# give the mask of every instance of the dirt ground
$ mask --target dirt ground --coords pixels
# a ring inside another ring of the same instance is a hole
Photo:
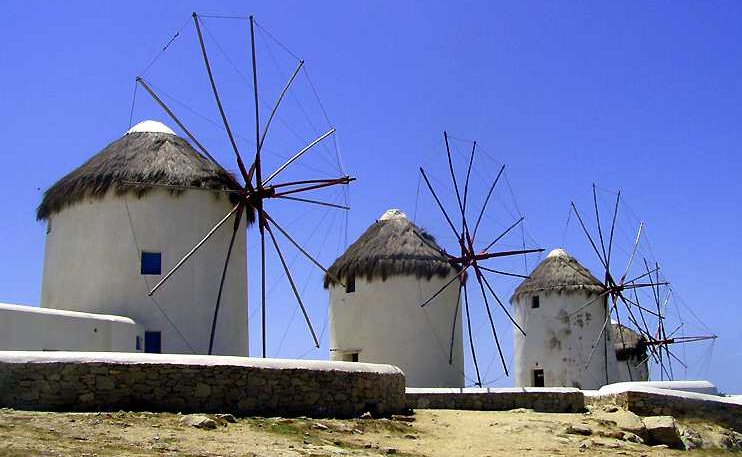
[[[495,412],[436,410],[417,410],[413,422],[391,419],[326,420],[301,418],[244,418],[212,430],[204,430],[180,424],[181,415],[162,413],[62,413],[34,412],[0,409],[0,456],[152,456],[156,455],[201,456],[371,456],[388,455],[413,456],[541,456],[614,455],[643,456],[720,455],[722,450],[682,451],[658,448],[617,439],[621,434],[614,419],[626,411],[580,414],[552,414],[518,410],[510,412]],[[703,423],[687,424],[702,435],[706,441],[717,439],[725,431],[719,427]],[[566,432],[569,425],[589,427],[593,434],[587,436]]]

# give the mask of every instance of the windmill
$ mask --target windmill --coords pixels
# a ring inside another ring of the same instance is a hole
[[[629,250],[625,267],[615,270],[615,237],[622,192],[617,192],[613,202],[610,229],[606,231],[602,224],[598,200],[598,187],[593,183],[592,190],[592,198],[595,230],[591,232],[583,216],[578,209],[576,204],[572,200],[570,214],[574,213],[582,231],[599,262],[603,272],[603,290],[593,298],[572,312],[573,315],[588,307],[598,300],[604,300],[606,311],[606,318],[584,366],[589,364],[601,340],[607,345],[608,338],[603,338],[612,319],[615,318],[619,328],[623,328],[622,317],[638,332],[650,353],[650,357],[659,365],[661,377],[673,378],[672,361],[686,365],[669,347],[674,344],[717,339],[717,335],[700,335],[696,336],[676,335],[680,327],[668,333],[665,325],[667,308],[671,297],[670,283],[661,276],[659,262],[651,261],[641,252],[640,245],[645,234],[645,222],[639,222]],[[623,331],[618,331],[619,343],[624,350],[627,346]],[[641,291],[650,291],[651,295],[642,297]]]
[[[254,104],[255,142],[254,157],[248,167],[238,146],[237,136],[231,127],[217,84],[204,37],[204,17],[194,12],[192,16],[203,62],[208,78],[211,91],[242,180],[235,179],[234,190],[227,191],[234,206],[175,264],[149,292],[150,296],[156,293],[224,225],[232,220],[232,232],[221,273],[219,287],[215,302],[209,342],[209,355],[212,351],[223,288],[234,242],[238,234],[243,217],[250,223],[257,222],[260,239],[261,284],[260,288],[261,300],[262,356],[267,356],[266,249],[266,237],[270,240],[295,298],[302,312],[307,327],[315,346],[319,348],[319,340],[300,292],[277,237],[277,231],[303,256],[322,271],[328,272],[317,259],[269,213],[267,207],[270,201],[280,200],[347,210],[349,206],[319,200],[305,195],[310,192],[329,187],[347,185],[355,179],[347,174],[331,178],[311,178],[277,182],[284,171],[328,138],[335,134],[335,128],[331,128],[309,142],[268,175],[265,169],[262,154],[266,140],[280,107],[296,78],[304,68],[304,60],[297,59],[296,67],[272,106],[269,116],[261,123],[255,32],[257,25],[252,15],[249,19],[251,67]],[[193,143],[201,154],[220,168],[225,169],[204,146],[143,76],[137,76],[136,81]]]
[[[478,143],[473,142],[468,157],[463,187],[460,185],[454,165],[448,132],[444,132],[444,140],[447,158],[448,171],[456,200],[456,206],[453,211],[448,210],[435,190],[425,169],[420,166],[420,174],[427,188],[456,240],[457,245],[453,254],[433,246],[426,238],[420,237],[421,241],[436,249],[444,256],[458,273],[431,296],[421,303],[421,307],[427,306],[446,289],[458,282],[459,298],[454,315],[450,348],[449,364],[453,355],[453,343],[456,330],[456,316],[459,312],[460,300],[462,292],[470,350],[477,378],[476,385],[483,385],[473,337],[469,285],[467,280],[468,272],[472,271],[476,281],[475,290],[481,295],[493,337],[505,375],[509,374],[494,320],[490,298],[494,299],[508,318],[521,333],[525,334],[524,329],[518,324],[496,292],[487,274],[525,278],[526,276],[492,267],[484,264],[490,260],[542,252],[541,248],[501,250],[496,245],[524,221],[522,216],[486,244],[480,242],[483,218],[498,184],[503,176],[505,165],[500,167],[496,176],[487,186],[488,190],[475,219],[469,219],[471,209],[470,184]]]

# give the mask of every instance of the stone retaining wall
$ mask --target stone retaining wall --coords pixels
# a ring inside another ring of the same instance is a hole
[[[158,354],[33,352],[0,352],[0,407],[37,410],[86,411],[142,410],[150,411],[231,413],[237,415],[293,415],[351,417],[370,411],[380,416],[401,412],[405,408],[404,375],[398,368],[387,365],[339,362],[257,359],[238,357],[166,355]]]
[[[723,397],[703,394],[667,391],[652,391],[646,390],[632,390],[588,397],[587,404],[600,406],[607,404],[613,404],[641,416],[648,416],[667,415],[677,417],[696,418],[706,420],[742,432],[742,404],[731,401]]]
[[[470,388],[458,389],[438,388],[430,389],[408,388],[406,392],[408,408],[476,410],[508,410],[520,408],[532,409],[536,411],[557,413],[582,411],[585,406],[584,395],[579,389],[565,388]]]

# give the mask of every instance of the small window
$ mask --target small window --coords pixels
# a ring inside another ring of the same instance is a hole
[[[162,270],[161,269],[161,253],[157,252],[141,252],[141,275],[160,275]]]
[[[531,308],[539,308],[540,306],[540,299],[538,295],[536,295],[532,297],[531,306]]]
[[[534,369],[533,372],[533,387],[545,387],[544,371],[543,369]]]
[[[345,291],[347,293],[351,293],[355,292],[355,276],[350,276],[346,278],[346,282]]]
[[[357,352],[347,352],[342,354],[342,361],[351,362],[358,362],[359,360],[359,353]]]
[[[161,331],[145,331],[145,353],[161,353]]]
[[[137,335],[135,341],[135,348],[137,351],[141,351],[142,347],[142,340],[140,335]]]

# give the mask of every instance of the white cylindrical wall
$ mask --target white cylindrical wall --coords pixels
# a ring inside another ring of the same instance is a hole
[[[603,336],[598,339],[606,319],[605,299],[597,299],[590,305],[581,310],[576,311],[597,296],[586,292],[556,293],[539,294],[539,307],[533,308],[533,295],[522,295],[515,302],[515,318],[524,328],[526,335],[514,329],[514,342],[516,367],[515,374],[516,387],[534,386],[534,370],[543,370],[545,386],[577,387],[583,389],[596,389],[617,379],[616,361],[613,343],[610,338],[610,328],[603,332]],[[591,358],[594,343],[596,347]]]
[[[649,381],[649,374],[647,361],[647,357],[639,357],[631,354],[626,360],[617,360],[617,378],[615,382],[632,382]]]
[[[0,304],[0,350],[25,351],[76,351],[107,352],[141,352],[145,330],[130,318],[39,308],[27,306]],[[136,349],[139,342],[140,349]]]
[[[150,298],[146,294],[233,206],[225,194],[218,195],[206,190],[186,190],[176,195],[165,189],[155,189],[139,198],[130,193],[123,196],[117,196],[110,192],[101,199],[88,199],[65,208],[49,217],[42,290],[42,307],[118,315],[132,318],[147,331],[161,331],[163,353],[207,353],[211,326],[220,278],[233,226],[231,219],[220,228],[199,251]],[[247,315],[246,240],[243,224],[236,239],[223,291],[214,346],[214,354],[233,355],[248,355]],[[162,253],[162,275],[141,275],[141,251]]]
[[[348,294],[343,286],[330,286],[330,347],[332,360],[343,360],[344,355],[357,352],[359,362],[391,364],[400,367],[405,374],[407,387],[464,387],[463,337],[460,307],[455,317],[456,327],[453,350],[453,363],[449,364],[450,344],[458,296],[458,284],[454,282],[434,300],[421,309],[420,304],[430,297],[451,279],[435,277],[430,280],[421,279],[411,276],[392,276],[386,280],[376,279],[369,282],[362,278],[355,278],[355,291]]]

